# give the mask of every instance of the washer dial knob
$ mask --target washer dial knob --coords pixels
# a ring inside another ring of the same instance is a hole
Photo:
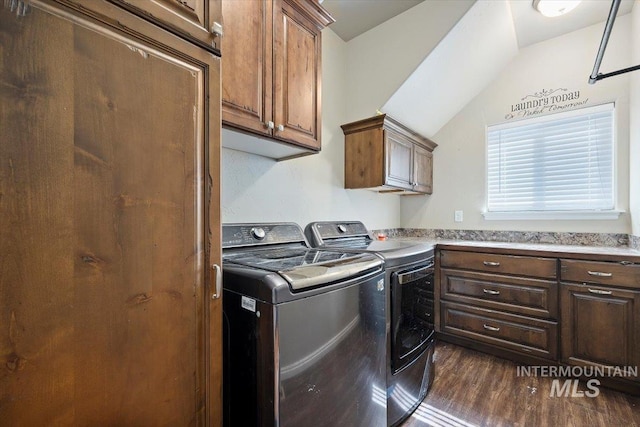
[[[256,239],[258,240],[262,240],[265,238],[266,234],[263,228],[257,227],[255,227],[250,230],[250,232],[251,236]]]

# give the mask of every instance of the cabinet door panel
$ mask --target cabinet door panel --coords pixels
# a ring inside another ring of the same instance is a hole
[[[626,366],[636,366],[640,364],[640,292],[592,285],[583,285],[562,283],[560,295],[561,299],[562,349],[563,360],[568,363]]]
[[[248,130],[268,135],[272,134],[266,123],[272,120],[272,24],[272,0],[235,1],[236,0],[222,2],[222,9],[225,25],[225,35],[222,41],[222,92],[223,124]]]
[[[397,187],[408,189],[412,189],[412,181],[413,147],[413,143],[403,138],[395,132],[390,130],[385,130],[385,148],[387,152],[386,156],[387,168],[387,173],[386,184]]]
[[[219,49],[220,39],[210,32],[213,22],[221,23],[220,16],[220,0],[109,0],[134,12],[170,27],[177,32],[194,40]]]
[[[6,9],[0,9],[2,54],[12,59],[0,61],[0,119],[3,125],[2,157],[12,161],[0,163],[1,216],[3,222],[0,252],[4,267],[0,271],[0,320],[9,326],[0,338],[1,363],[15,368],[9,375],[0,375],[1,418],[10,425],[185,425],[204,424],[208,409],[213,425],[220,416],[219,404],[208,398],[217,393],[221,379],[206,376],[219,370],[220,358],[209,366],[208,346],[218,356],[221,344],[207,341],[211,327],[220,328],[207,299],[208,264],[219,261],[219,248],[208,249],[209,234],[219,240],[219,231],[208,221],[209,200],[217,207],[217,191],[206,190],[205,150],[219,146],[218,125],[210,119],[219,117],[205,105],[208,96],[218,97],[219,66],[217,58],[107,3],[94,1],[92,8],[122,24],[122,31],[109,27],[109,23],[85,20],[78,12],[66,8],[62,19],[57,6],[32,0],[28,16],[17,18]],[[138,33],[156,41],[151,45],[136,37]],[[38,70],[32,76],[24,70]]]
[[[299,143],[316,149],[320,149],[320,69],[321,47],[320,30],[297,12],[293,7],[283,0],[276,0],[276,18],[274,40],[275,62],[274,121],[276,127],[274,133],[276,137]]]
[[[414,145],[414,180],[416,184],[414,190],[420,192],[428,194],[432,194],[433,170],[433,154],[428,150],[418,145]]]

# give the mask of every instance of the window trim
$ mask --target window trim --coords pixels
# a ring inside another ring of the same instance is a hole
[[[481,213],[485,220],[611,220],[617,220],[625,211],[618,208],[618,126],[616,102],[612,101],[596,105],[559,112],[546,114],[538,117],[525,118],[494,125],[485,125],[485,189],[484,208]],[[526,211],[488,211],[489,187],[488,165],[489,161],[489,130],[500,130],[518,127],[525,121],[529,124],[542,123],[585,114],[583,110],[589,110],[594,112],[612,109],[612,169],[612,187],[613,209],[601,210]]]

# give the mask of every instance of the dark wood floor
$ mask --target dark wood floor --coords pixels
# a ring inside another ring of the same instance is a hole
[[[543,427],[640,426],[640,398],[599,387],[600,393],[595,397],[550,397],[552,378],[518,377],[516,363],[446,343],[438,343],[435,354],[436,374],[432,389],[421,405],[400,427],[445,426],[465,427],[478,426],[539,426]],[[589,391],[581,382],[580,390]]]

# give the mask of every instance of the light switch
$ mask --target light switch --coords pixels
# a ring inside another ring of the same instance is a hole
[[[457,210],[455,211],[454,212],[454,221],[457,222],[463,222],[463,211],[461,210]]]

